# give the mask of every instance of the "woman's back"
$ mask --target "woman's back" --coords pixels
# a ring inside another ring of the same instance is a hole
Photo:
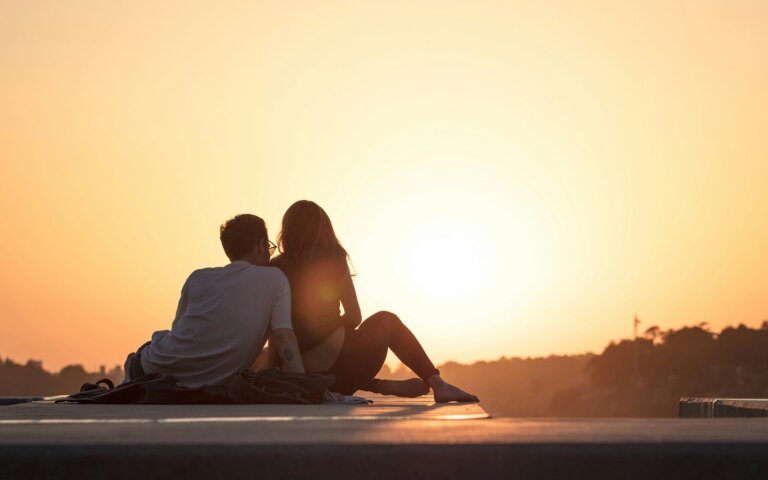
[[[349,273],[345,255],[328,252],[318,252],[313,255],[298,256],[282,254],[271,260],[270,265],[279,268],[288,278],[291,289],[291,301],[293,326],[301,351],[305,352],[320,344],[343,324],[340,309],[340,298],[342,291],[342,282]]]

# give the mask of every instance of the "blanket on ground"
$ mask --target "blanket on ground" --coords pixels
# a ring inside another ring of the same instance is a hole
[[[150,374],[115,387],[107,378],[93,384],[87,383],[82,386],[80,392],[74,393],[63,399],[57,400],[57,403],[104,404],[320,404],[327,398],[328,387],[336,381],[332,375],[293,373],[271,368],[255,372],[245,370],[237,375],[226,385],[207,385],[196,388],[184,387],[173,375]]]

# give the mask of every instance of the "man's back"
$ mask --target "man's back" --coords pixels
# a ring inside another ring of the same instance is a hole
[[[151,345],[141,352],[141,364],[146,373],[160,372],[175,375],[185,386],[194,387],[206,384],[221,384],[251,365],[263,347],[268,329],[291,328],[290,311],[290,292],[286,277],[276,268],[256,266],[244,261],[235,261],[224,267],[208,268],[194,271],[184,284],[176,316],[170,329],[153,333]]]

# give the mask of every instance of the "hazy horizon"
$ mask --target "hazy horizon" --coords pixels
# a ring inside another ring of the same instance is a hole
[[[49,369],[76,362],[90,369],[118,364],[157,330],[169,328],[183,282],[194,269],[227,263],[218,240],[218,225],[237,213],[250,212],[265,218],[274,241],[284,209],[298,199],[313,199],[327,210],[357,272],[355,282],[364,317],[382,309],[396,312],[422,341],[435,363],[517,356],[599,352],[609,340],[631,337],[633,316],[664,329],[705,322],[718,330],[727,325],[759,326],[768,316],[768,135],[768,1],[581,2],[523,0],[506,2],[234,2],[212,8],[199,2],[63,3],[0,1],[0,217],[0,253],[4,262],[0,285],[0,357],[42,360]]]

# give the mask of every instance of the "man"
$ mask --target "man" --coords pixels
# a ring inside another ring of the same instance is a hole
[[[184,284],[175,318],[170,329],[155,332],[150,340],[136,352],[129,355],[125,363],[126,382],[151,373],[172,374],[186,387],[195,388],[204,385],[224,385],[234,376],[251,366],[262,349],[268,336],[286,371],[303,373],[304,369],[295,335],[292,328],[290,291],[287,279],[279,269],[267,266],[275,245],[268,240],[266,226],[261,218],[246,213],[234,217],[220,227],[220,237],[223,248],[231,263],[223,267],[207,268],[194,271]]]

